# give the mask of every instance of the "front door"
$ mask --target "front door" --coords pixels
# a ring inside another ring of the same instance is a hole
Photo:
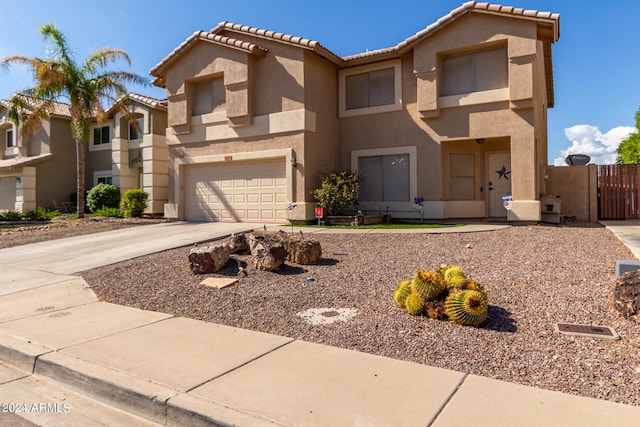
[[[487,154],[486,163],[487,167],[486,172],[488,193],[489,217],[507,217],[507,211],[503,203],[503,196],[511,195],[511,177],[510,152],[493,152]]]

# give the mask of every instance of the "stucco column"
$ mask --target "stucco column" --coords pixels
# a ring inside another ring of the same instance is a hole
[[[25,167],[22,168],[22,173],[17,177],[16,188],[16,193],[15,210],[19,212],[25,212],[30,210],[34,210],[37,208],[36,197],[36,167]]]
[[[136,169],[129,166],[130,159],[129,150],[129,140],[122,138],[114,138],[112,141],[112,169],[113,185],[121,189],[121,194],[124,194],[128,189],[138,187],[138,179]]]
[[[512,207],[508,214],[508,219],[512,221],[537,221],[541,220],[540,204],[536,188],[537,177],[539,172],[537,166],[534,128],[519,131],[519,133],[511,136],[511,156],[512,196],[513,198]]]
[[[152,214],[163,214],[164,206],[168,199],[169,188],[168,161],[168,149],[163,137],[156,135],[145,135],[145,139],[149,138],[151,141],[149,145],[142,149],[143,165],[143,171],[142,184],[143,190],[147,192],[149,196],[145,213]]]

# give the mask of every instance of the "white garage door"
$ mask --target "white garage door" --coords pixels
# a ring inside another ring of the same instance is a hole
[[[15,210],[16,188],[16,177],[7,177],[5,178],[0,178],[0,211],[9,210]]]
[[[273,161],[190,166],[185,168],[185,219],[191,221],[260,222],[276,222],[286,220],[287,190],[285,160]]]

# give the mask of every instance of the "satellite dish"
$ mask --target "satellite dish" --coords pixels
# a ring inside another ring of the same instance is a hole
[[[565,162],[569,165],[573,166],[574,165],[584,165],[588,164],[590,160],[590,156],[583,154],[570,154],[572,155],[568,155],[565,159]]]

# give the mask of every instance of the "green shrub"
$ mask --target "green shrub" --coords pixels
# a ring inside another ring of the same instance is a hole
[[[5,212],[0,212],[0,221],[19,221],[23,219],[24,215],[24,214],[21,213],[16,211],[7,211]]]
[[[56,210],[48,210],[39,206],[36,210],[30,210],[24,213],[24,219],[31,221],[42,221],[49,220],[55,217],[60,215],[60,212]]]
[[[143,190],[138,188],[134,188],[126,191],[121,203],[121,206],[124,211],[124,215],[128,217],[140,217],[143,213],[147,206],[148,193]]]
[[[108,207],[104,206],[101,208],[97,209],[94,213],[95,215],[103,217],[109,217],[122,218],[124,215],[122,211],[118,208]]]
[[[364,178],[355,172],[349,171],[338,171],[322,177],[321,188],[313,190],[312,194],[320,206],[330,215],[336,215],[344,213],[356,202],[357,193]]]
[[[118,209],[120,201],[120,190],[116,187],[110,184],[106,184],[100,183],[89,190],[86,200],[86,204],[91,213],[95,213],[99,209],[105,207]]]

